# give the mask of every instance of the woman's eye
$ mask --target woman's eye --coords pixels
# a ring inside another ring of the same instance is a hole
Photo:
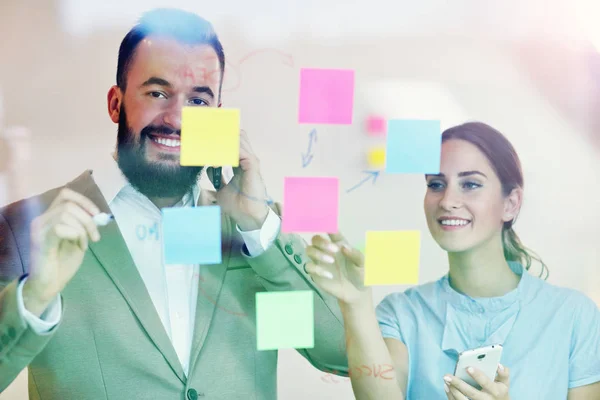
[[[427,187],[433,189],[433,190],[437,190],[441,188],[442,184],[438,182],[431,182],[427,184]]]
[[[194,105],[203,106],[208,106],[208,103],[204,100],[200,98],[193,98],[195,99],[191,99],[190,102]]]
[[[473,182],[466,182],[462,185],[468,189],[473,189],[481,187],[483,185]]]

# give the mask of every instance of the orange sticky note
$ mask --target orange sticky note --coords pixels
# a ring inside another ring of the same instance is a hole
[[[385,167],[385,147],[380,147],[372,149],[371,149],[368,154],[368,161],[370,166],[375,167],[381,167],[381,168]]]
[[[228,109],[212,107],[183,107],[182,112],[181,143],[180,164],[184,166],[239,166],[240,126],[240,109]]]
[[[365,286],[382,285],[407,284],[418,284],[420,251],[420,231],[366,231],[365,256]]]

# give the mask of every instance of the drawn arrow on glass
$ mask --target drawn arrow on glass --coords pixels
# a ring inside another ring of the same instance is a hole
[[[316,129],[313,129],[309,134],[309,142],[308,149],[306,155],[301,153],[302,157],[302,165],[304,169],[312,160],[313,156],[311,153],[313,139],[316,144],[317,140],[317,134]]]
[[[351,188],[347,190],[347,193],[359,187],[365,183],[369,180],[372,179],[374,184],[381,171],[364,171],[363,172],[369,174],[364,179],[357,184]]]

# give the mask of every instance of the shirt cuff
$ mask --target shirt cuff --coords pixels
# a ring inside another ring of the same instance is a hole
[[[257,256],[267,250],[277,237],[281,224],[281,220],[277,214],[269,207],[269,212],[261,228],[256,230],[248,231],[241,231],[238,225],[236,223],[236,229],[241,235],[247,248],[248,252],[251,257]]]
[[[38,334],[42,334],[47,333],[57,325],[62,315],[62,303],[60,294],[53,300],[39,318],[25,308],[22,292],[24,284],[28,277],[24,277],[19,283],[17,287],[17,300],[18,310],[21,317],[24,318],[32,330]]]

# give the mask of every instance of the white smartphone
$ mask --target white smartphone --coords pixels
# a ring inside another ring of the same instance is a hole
[[[478,385],[466,370],[469,367],[473,367],[478,369],[484,373],[490,380],[494,381],[496,377],[496,374],[500,361],[503,348],[501,344],[493,345],[465,351],[459,354],[458,360],[455,369],[454,375],[479,390],[482,388]]]

